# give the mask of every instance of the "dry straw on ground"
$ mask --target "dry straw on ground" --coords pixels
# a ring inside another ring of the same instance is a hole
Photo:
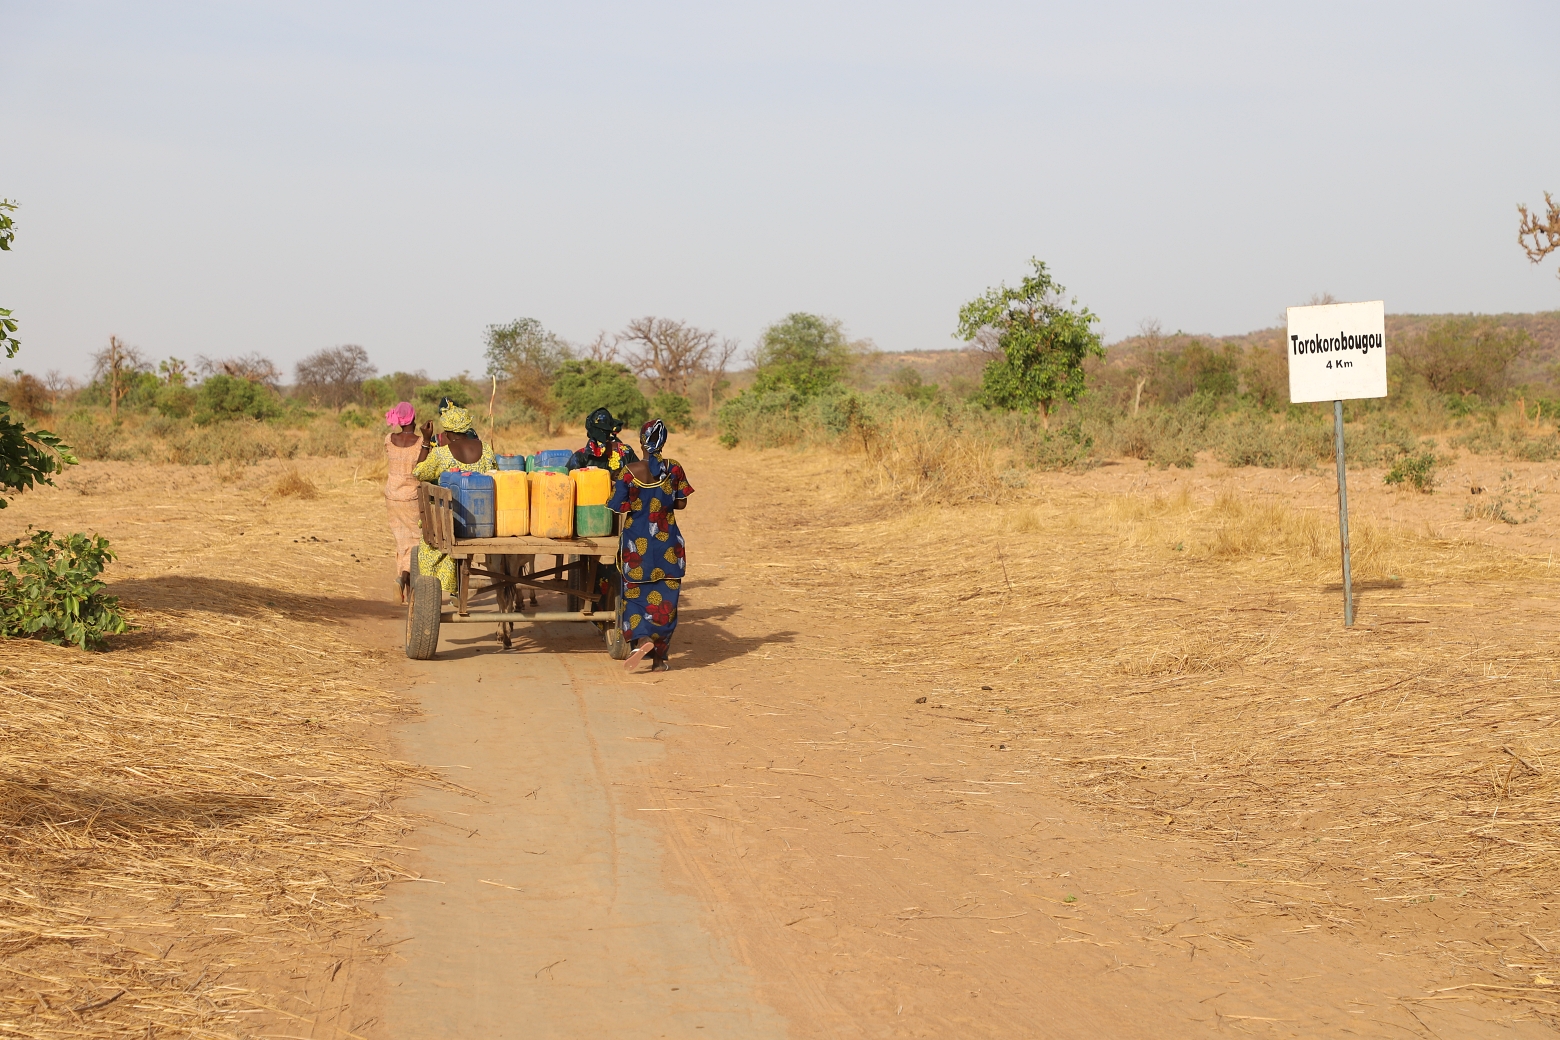
[[[1132,827],[1198,839],[1240,879],[1254,912],[1370,935],[1379,914],[1439,898],[1447,912],[1483,915],[1487,938],[1436,952],[1499,987],[1545,987],[1560,971],[1560,923],[1544,908],[1560,882],[1555,806],[1560,795],[1560,665],[1550,612],[1560,576],[1545,560],[1360,519],[1352,527],[1362,623],[1348,634],[1341,629],[1336,518],[1234,493],[1215,496],[1176,492],[1100,495],[1081,478],[1010,506],[902,510],[891,516],[860,504],[855,476],[783,530],[752,533],[778,558],[801,550],[831,567],[791,571],[793,591],[872,613],[883,639],[861,657],[940,682],[933,706],[970,731],[972,748],[1007,747],[1014,769],[1055,777],[1079,801]]]
[[[411,825],[390,799],[393,791],[431,776],[385,757],[370,731],[408,710],[385,684],[382,658],[342,632],[341,623],[380,609],[360,592],[363,548],[340,541],[340,529],[365,529],[374,501],[350,487],[325,490],[317,501],[256,506],[275,474],[262,468],[226,487],[208,470],[143,471],[101,463],[70,474],[63,490],[37,493],[7,511],[12,522],[93,528],[112,536],[123,560],[113,584],[139,628],[105,653],[87,654],[25,641],[0,642],[0,900],[0,1032],[25,1037],[227,1037],[253,1034],[347,1035],[349,1019],[312,1034],[324,1011],[296,997],[364,948],[371,902],[398,876],[399,838]]]
[[[307,500],[319,497],[319,489],[311,480],[303,476],[295,469],[289,469],[273,483],[271,491],[278,496],[294,496]]]

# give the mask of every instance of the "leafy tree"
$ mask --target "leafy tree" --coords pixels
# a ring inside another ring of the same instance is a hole
[[[517,374],[532,371],[550,381],[564,362],[570,359],[572,353],[567,343],[532,318],[521,318],[507,324],[489,326],[485,334],[486,342],[485,355],[488,375],[502,380],[515,378]]]
[[[1064,288],[1053,280],[1043,262],[1031,258],[1033,271],[1016,289],[1001,285],[965,305],[959,312],[958,335],[968,342],[989,341],[993,355],[982,372],[982,395],[988,405],[1009,410],[1039,408],[1046,429],[1056,400],[1076,401],[1085,391],[1084,362],[1089,357],[1105,357],[1100,335],[1091,328],[1099,319],[1086,308],[1076,309],[1076,297],[1063,306]]]
[[[470,385],[459,379],[445,379],[436,382],[418,386],[413,393],[411,400],[418,409],[428,413],[428,418],[437,418],[437,407],[440,400],[445,398],[462,407],[470,406],[475,398],[475,394]]]
[[[902,365],[888,380],[889,388],[910,400],[923,404],[934,404],[939,397],[940,389],[938,385],[925,383],[919,371],[910,365]]]
[[[1509,367],[1512,362],[1530,352],[1536,345],[1531,336],[1523,330],[1503,327],[1494,319],[1469,315],[1451,318],[1440,322],[1406,344],[1401,353],[1405,365],[1409,371],[1421,377],[1431,389],[1444,394],[1475,395],[1485,399],[1497,398],[1507,388]]]
[[[661,419],[665,424],[669,432],[687,431],[693,426],[692,404],[686,396],[665,391],[659,391],[650,398],[648,406],[650,415]]]
[[[582,422],[585,416],[599,407],[606,407],[627,426],[643,423],[648,417],[649,408],[635,376],[627,366],[619,363],[583,359],[564,362],[558,372],[550,390],[566,420]]]
[[[413,401],[416,390],[419,386],[430,382],[426,372],[408,373],[398,371],[389,375],[366,379],[362,387],[362,394],[366,403],[372,407],[383,409],[388,409],[400,401]]]
[[[331,347],[316,351],[298,363],[293,372],[293,384],[312,401],[341,411],[341,406],[362,396],[364,380],[371,379],[378,370],[368,358],[368,352],[353,342],[345,346]]]
[[[214,422],[247,418],[262,420],[279,416],[283,410],[275,391],[263,383],[218,373],[203,381],[197,391],[194,418],[197,424],[206,425]]]
[[[757,395],[791,388],[804,398],[810,398],[840,382],[849,368],[853,351],[838,320],[796,311],[764,330],[754,355],[755,381],[751,389]]]
[[[521,318],[505,325],[491,325],[486,331],[487,375],[503,382],[506,397],[521,403],[543,419],[546,430],[549,434],[559,406],[558,400],[550,391],[555,377],[563,364],[571,358],[572,352],[567,343],[531,318]]]

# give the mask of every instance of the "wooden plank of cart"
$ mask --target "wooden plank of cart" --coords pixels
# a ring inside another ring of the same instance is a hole
[[[424,541],[449,556],[456,565],[457,589],[449,609],[444,606],[442,589],[436,576],[419,574],[414,554],[406,623],[405,652],[410,659],[431,660],[437,649],[440,627],[445,624],[496,624],[503,647],[510,648],[515,623],[576,622],[595,624],[604,633],[610,654],[618,660],[628,656],[615,620],[613,594],[602,594],[597,587],[598,568],[617,559],[618,535],[577,538],[516,537],[456,539],[452,491],[424,481],[419,488],[419,510]],[[568,597],[565,610],[538,610],[537,592],[561,593]],[[553,565],[542,570],[540,562],[552,557]]]

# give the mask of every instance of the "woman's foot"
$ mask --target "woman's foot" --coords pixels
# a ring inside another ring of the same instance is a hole
[[[625,671],[632,671],[653,651],[653,644],[648,641],[642,643],[635,649],[624,662]]]
[[[652,672],[665,672],[670,670],[669,661],[664,658],[660,658],[653,661],[651,669]]]

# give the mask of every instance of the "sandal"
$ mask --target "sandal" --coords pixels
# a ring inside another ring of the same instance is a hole
[[[633,671],[653,649],[653,643],[645,641],[631,653],[624,662],[624,670]]]

